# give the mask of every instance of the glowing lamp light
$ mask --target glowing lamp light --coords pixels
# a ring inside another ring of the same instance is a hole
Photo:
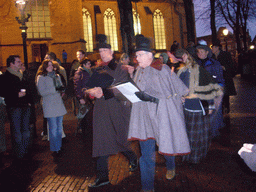
[[[25,0],[17,0],[16,3],[19,4],[25,4],[26,3]]]
[[[223,35],[226,36],[227,36],[229,31],[227,30],[229,29],[224,29],[223,31]]]
[[[255,47],[256,46],[252,45],[251,44],[250,49],[254,49]]]

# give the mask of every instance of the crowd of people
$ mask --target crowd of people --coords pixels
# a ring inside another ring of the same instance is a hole
[[[86,57],[86,53],[82,50],[76,51],[77,59],[72,64],[69,79],[67,77],[65,69],[59,64],[55,54],[51,52],[47,53],[35,76],[34,83],[41,98],[44,120],[43,134],[50,140],[50,150],[56,161],[62,154],[62,139],[65,135],[63,128],[63,117],[67,112],[63,100],[67,85],[72,84],[74,103],[78,110],[76,114],[78,121],[77,131],[86,133],[89,125],[93,125],[93,141],[92,156],[97,158],[96,171],[96,179],[88,186],[94,188],[109,184],[108,157],[121,152],[129,161],[129,169],[132,173],[140,166],[142,191],[154,191],[155,163],[155,151],[164,156],[167,169],[166,178],[172,180],[175,176],[175,156],[182,156],[182,163],[188,163],[192,166],[201,162],[206,156],[212,139],[220,137],[220,130],[224,128],[223,113],[229,113],[229,95],[237,95],[232,78],[234,77],[232,60],[229,53],[222,51],[219,42],[215,42],[211,50],[204,41],[196,45],[190,43],[186,50],[181,48],[175,40],[170,51],[160,54],[159,58],[155,57],[150,40],[142,35],[136,37],[133,59],[127,53],[123,53],[119,61],[115,59],[111,45],[106,42],[106,36],[102,34],[97,47],[101,59],[94,67],[92,61]],[[29,148],[32,144],[32,137],[35,132],[35,116],[33,111],[35,103],[33,86],[27,86],[32,83],[25,77],[24,66],[18,55],[10,55],[7,60],[7,70],[0,78],[1,82],[0,103],[1,114],[0,131],[1,156],[6,149],[4,127],[6,109],[10,123],[12,142],[12,150],[17,162],[22,161],[29,153]],[[109,87],[126,82],[131,82],[136,85],[139,91],[134,93],[140,101],[133,103],[128,100],[121,100]],[[139,141],[141,155],[136,154],[131,147],[132,141]],[[91,120],[86,115],[90,111],[94,114]],[[66,54],[63,49],[63,59],[66,63]]]

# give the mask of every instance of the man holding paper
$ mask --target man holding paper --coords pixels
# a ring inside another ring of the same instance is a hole
[[[130,105],[126,105],[126,103],[115,98],[114,95],[109,94],[107,88],[112,84],[116,84],[128,81],[129,75],[127,71],[123,69],[121,64],[117,63],[113,57],[113,52],[111,49],[111,45],[106,43],[106,35],[98,35],[99,45],[98,43],[99,53],[103,62],[93,70],[93,73],[86,85],[92,89],[87,89],[87,93],[96,98],[94,106],[93,117],[93,157],[98,157],[97,162],[97,177],[94,182],[88,186],[92,188],[103,186],[109,183],[108,172],[108,157],[119,152],[126,156],[129,160],[130,166],[130,171],[134,171],[138,166],[138,162],[136,154],[130,149],[130,144],[127,140],[130,112]]]
[[[142,191],[154,192],[155,154],[156,145],[159,147],[158,152],[164,156],[166,160],[167,170],[166,178],[170,180],[174,178],[175,174],[175,156],[180,155],[185,155],[190,153],[190,148],[185,126],[182,103],[181,97],[187,94],[188,90],[181,80],[175,75],[167,65],[162,64],[160,60],[154,60],[154,56],[150,44],[150,40],[142,36],[136,39],[136,55],[139,65],[133,79],[141,91],[135,93],[142,101],[134,103],[133,102],[129,127],[128,140],[139,140],[141,152],[140,164]]]

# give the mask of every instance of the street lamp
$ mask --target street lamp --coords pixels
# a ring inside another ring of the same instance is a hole
[[[226,44],[226,51],[228,51],[227,40],[227,38],[226,38],[229,32],[228,29],[225,29],[223,30],[224,40]]]
[[[21,34],[23,41],[23,46],[24,60],[24,64],[27,70],[28,68],[28,64],[27,51],[26,38],[27,36],[26,31],[28,27],[26,25],[26,21],[27,23],[31,15],[29,14],[25,15],[25,11],[26,3],[28,0],[16,0],[15,3],[16,3],[15,5],[19,10],[21,13],[21,17],[15,17],[15,18],[19,24],[21,24],[20,28],[21,30]]]

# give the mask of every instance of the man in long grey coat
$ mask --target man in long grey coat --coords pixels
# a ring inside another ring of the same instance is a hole
[[[109,98],[106,97],[106,93],[104,87],[97,87],[86,90],[91,96],[96,97],[93,114],[93,157],[98,157],[97,162],[97,177],[95,181],[88,186],[93,187],[97,187],[105,185],[109,183],[108,174],[108,157],[113,154],[120,152],[128,158],[130,163],[130,171],[134,171],[138,165],[137,157],[134,152],[130,150],[130,144],[127,140],[128,130],[130,115],[130,107],[123,102],[118,100],[115,97]],[[110,45],[105,42],[105,39],[99,43],[99,51],[102,61],[101,65],[92,71],[99,74],[104,72],[113,77],[114,81],[113,84],[124,82],[128,81],[129,76],[128,72],[123,69],[121,64],[118,64],[113,57],[113,52]]]
[[[160,60],[155,60],[151,48],[149,39],[142,36],[137,39],[136,46],[136,55],[139,66],[136,71],[134,78],[135,82],[141,91],[136,93],[135,93],[142,101],[134,103],[133,102],[129,127],[128,140],[139,140],[141,152],[140,165],[142,191],[153,192],[154,188],[155,162],[155,145],[157,145],[159,153],[163,155],[166,159],[167,171],[166,178],[170,180],[174,178],[175,174],[175,156],[180,155],[185,155],[190,153],[190,148],[185,126],[182,102],[181,98],[187,94],[188,90],[181,80],[177,77],[175,73],[172,74],[171,70],[168,66],[161,63]]]

